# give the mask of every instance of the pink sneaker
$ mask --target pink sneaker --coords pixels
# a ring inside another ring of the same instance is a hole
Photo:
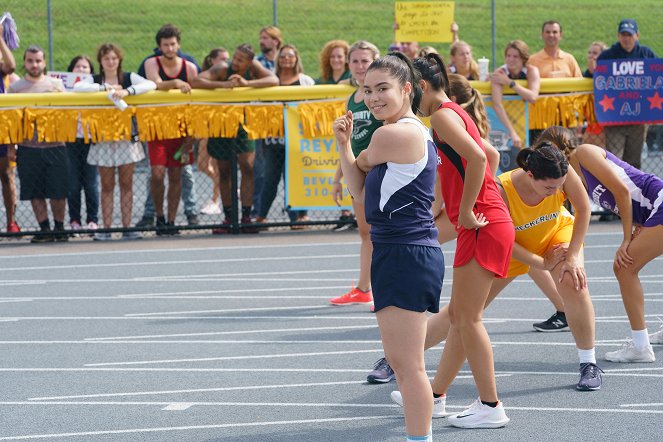
[[[371,289],[365,292],[355,287],[353,287],[349,292],[339,297],[331,299],[330,302],[333,305],[340,305],[365,304],[369,304],[373,303],[373,298]]]

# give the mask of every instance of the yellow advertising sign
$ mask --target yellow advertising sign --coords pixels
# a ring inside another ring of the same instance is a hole
[[[315,138],[304,138],[301,121],[297,107],[298,103],[287,103],[285,107],[286,165],[286,204],[293,209],[338,209],[332,198],[334,176],[339,164],[339,158],[335,137],[327,136]],[[342,203],[342,208],[351,210],[351,199],[345,187]]]
[[[395,19],[398,26],[395,37],[397,41],[402,42],[416,41],[419,42],[452,42],[451,24],[454,22],[454,2],[446,1],[395,1]]]

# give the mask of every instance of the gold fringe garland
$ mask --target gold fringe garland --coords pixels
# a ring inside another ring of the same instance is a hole
[[[83,128],[85,142],[90,142],[94,143],[106,141],[127,140],[131,140],[132,123],[131,125],[132,117],[135,112],[135,108],[129,108],[122,112],[113,106],[112,108],[89,108],[80,110],[80,118]]]
[[[332,101],[302,102],[297,105],[298,111],[300,115],[304,137],[309,138],[315,138],[333,135],[333,131],[332,124],[334,120],[345,113],[346,109],[346,100],[334,100]]]
[[[34,140],[40,142],[60,142],[67,141],[72,142],[76,140],[79,110],[77,109],[53,108],[30,108],[23,111],[23,135],[20,140],[16,140],[17,143],[26,140]]]
[[[596,121],[594,111],[593,94],[587,93],[576,93],[565,95],[540,96],[537,101],[529,106],[530,129],[545,129],[554,125],[560,125],[566,127],[575,127],[584,123],[582,122],[595,123]]]
[[[23,140],[22,134],[24,109],[17,108],[15,109],[5,109],[0,111],[0,144],[13,144]]]
[[[244,107],[245,117],[245,121],[244,128],[248,134],[248,138],[253,140],[266,138],[267,136],[280,137],[284,137],[284,108],[282,103],[271,105],[248,105]]]
[[[141,140],[167,139],[191,136],[200,138],[213,137],[235,137],[241,123],[251,139],[260,139],[270,136],[281,137],[284,131],[283,103],[231,103],[185,103],[172,105],[159,105],[131,107],[122,112],[113,107],[4,108],[0,110],[0,143],[10,144],[33,138],[36,133],[37,141],[75,141],[79,117],[83,125],[85,137],[94,142],[127,139],[131,136],[131,116],[136,115]],[[595,123],[592,93],[572,93],[574,94],[540,96],[536,103],[530,106],[530,128],[544,129],[552,125],[574,127],[584,122]],[[301,117],[304,137],[313,138],[333,135],[332,122],[345,112],[346,100],[333,100],[298,102],[297,107]]]
[[[157,139],[174,139],[188,136],[186,125],[186,113],[189,106],[185,104],[182,105],[166,106],[149,106],[136,108],[136,117],[140,135],[140,139],[144,141],[151,141]]]

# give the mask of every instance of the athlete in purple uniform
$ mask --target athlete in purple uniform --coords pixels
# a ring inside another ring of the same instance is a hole
[[[581,177],[591,199],[602,207],[613,212],[621,217],[624,235],[623,240],[615,255],[613,269],[619,283],[623,302],[631,327],[631,337],[620,350],[605,353],[606,360],[614,362],[655,362],[655,357],[651,344],[663,344],[663,329],[649,336],[647,331],[644,312],[644,292],[638,276],[640,270],[648,263],[663,253],[663,180],[656,176],[641,171],[600,147],[589,144],[576,145],[576,138],[570,130],[558,126],[554,126],[542,132],[540,140],[549,141],[565,152],[571,165]]]

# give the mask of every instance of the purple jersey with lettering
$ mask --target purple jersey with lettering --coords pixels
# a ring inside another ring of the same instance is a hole
[[[436,148],[428,130],[418,119],[405,117],[399,120],[396,124],[416,124],[423,135],[424,154],[420,160],[412,164],[399,164],[390,162],[377,165],[367,175],[365,185],[365,212],[367,221],[371,226],[371,240],[376,243],[411,244],[439,247],[438,232],[434,224],[431,209],[433,199],[438,158]]]
[[[661,208],[663,201],[663,181],[655,175],[643,172],[618,158],[610,152],[606,152],[606,160],[610,167],[627,186],[632,200],[633,224],[649,227],[663,224],[663,212]],[[588,171],[580,165],[581,170],[585,178],[588,194],[592,200],[603,208],[619,214],[614,195],[595,177]]]

